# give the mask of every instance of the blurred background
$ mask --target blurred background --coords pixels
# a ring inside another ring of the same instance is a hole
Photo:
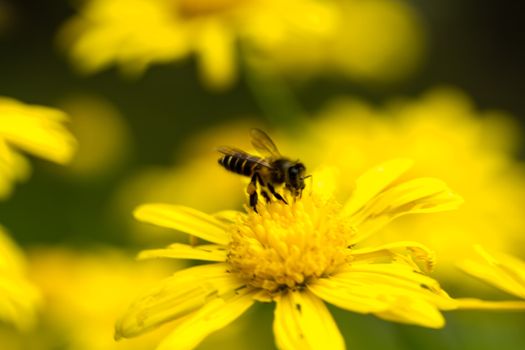
[[[11,197],[0,202],[0,221],[28,258],[28,277],[44,295],[35,327],[20,333],[8,325],[0,327],[2,349],[84,349],[153,348],[163,330],[150,338],[112,343],[112,321],[127,302],[183,263],[137,263],[132,259],[139,250],[186,239],[169,232],[132,222],[131,211],[140,203],[156,201],[185,204],[207,212],[243,207],[245,183],[217,166],[214,146],[230,145],[249,150],[249,129],[261,127],[273,135],[283,154],[301,158],[310,170],[328,164],[340,168],[341,198],[350,191],[350,182],[368,167],[393,157],[413,157],[417,162],[411,174],[441,177],[467,201],[458,213],[433,214],[432,219],[404,218],[378,240],[408,239],[423,241],[438,253],[438,276],[447,290],[455,296],[473,295],[495,299],[508,297],[456,273],[452,264],[475,242],[524,258],[525,209],[525,98],[525,26],[518,3],[465,0],[377,0],[291,1],[287,12],[270,0],[264,10],[256,8],[225,14],[235,1],[155,1],[165,7],[154,8],[143,1],[96,0],[58,1],[0,0],[0,94],[28,103],[63,109],[71,118],[67,125],[78,141],[77,154],[65,167],[32,157],[32,175],[22,184],[18,184]],[[332,308],[348,348],[363,349],[524,349],[524,313],[455,312],[447,315],[447,328],[436,331],[384,322],[371,317],[352,314]],[[202,347],[273,348],[270,305],[260,305],[224,331],[206,340]],[[97,333],[95,323],[109,325]],[[177,16],[164,16],[166,9],[177,12]],[[102,335],[97,340],[89,331]]]

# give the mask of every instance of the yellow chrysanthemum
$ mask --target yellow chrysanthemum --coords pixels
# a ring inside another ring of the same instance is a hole
[[[497,288],[521,299],[525,300],[525,262],[513,256],[500,253],[488,252],[480,246],[476,244],[475,249],[478,255],[478,259],[464,260],[458,264],[461,269],[467,273]],[[525,301],[488,301],[475,299],[458,299],[458,306],[465,309],[514,310],[525,310]]]
[[[40,301],[40,295],[35,287],[27,280],[26,273],[26,263],[24,257],[17,247],[6,234],[3,228],[0,225],[0,320],[15,325],[18,329],[25,330],[29,329],[35,322],[37,307]]]
[[[90,72],[98,70],[115,63],[130,72],[140,72],[151,64],[179,60],[195,54],[204,81],[212,87],[224,87],[232,82],[236,75],[236,47],[238,38],[252,49],[265,51],[291,37],[310,37],[324,34],[331,27],[333,14],[329,3],[309,0],[95,0],[90,0],[80,9],[80,13],[66,24],[58,38],[68,50],[77,66],[83,71]]]
[[[339,169],[341,179],[354,178],[363,169],[392,157],[406,157],[416,160],[410,176],[425,174],[443,179],[447,184],[460,191],[466,202],[459,210],[423,218],[414,216],[397,221],[381,234],[381,239],[396,240],[401,237],[420,241],[436,251],[441,267],[447,267],[447,273],[452,273],[454,263],[464,257],[464,252],[476,243],[491,247],[496,250],[519,252],[522,248],[525,219],[521,209],[525,206],[525,167],[513,157],[514,151],[521,141],[519,129],[505,113],[493,111],[478,111],[470,99],[460,92],[450,89],[437,89],[416,100],[397,100],[380,109],[360,100],[350,98],[336,102],[321,112],[319,118],[304,132],[305,138],[288,144],[289,154],[300,154],[304,163],[311,167],[323,163],[332,164]],[[340,186],[339,191],[344,194],[351,190],[351,186]],[[454,244],[449,244],[453,237]]]
[[[12,99],[0,97],[0,200],[8,197],[12,191],[14,182],[26,180],[30,171],[30,166],[28,162],[18,151],[21,150],[42,158],[61,164],[67,163],[72,158],[76,144],[75,140],[71,134],[63,125],[67,119],[66,115],[59,110],[41,106],[24,104]]]
[[[116,325],[116,339],[136,336],[173,320],[176,327],[160,345],[158,349],[192,349],[209,334],[229,324],[242,314],[256,301],[276,302],[274,332],[279,349],[344,349],[344,341],[323,300],[349,311],[374,314],[383,319],[434,328],[441,328],[445,322],[439,310],[455,309],[456,304],[424,270],[433,267],[433,254],[420,244],[406,241],[371,247],[361,246],[362,241],[394,219],[407,214],[434,212],[456,208],[463,201],[441,181],[430,178],[420,178],[393,185],[394,181],[411,166],[411,161],[399,159],[387,162],[370,170],[356,180],[354,190],[344,205],[338,205],[328,190],[334,188],[329,170],[315,175],[315,187],[306,189],[301,199],[288,198],[288,205],[281,202],[259,203],[258,213],[248,208],[246,213],[231,211],[208,215],[191,208],[164,204],[146,204],[136,210],[135,215],[138,220],[184,232],[212,243],[195,246],[174,244],[164,249],[142,251],[140,258],[160,258],[190,259],[214,262],[179,271],[133,303]]]

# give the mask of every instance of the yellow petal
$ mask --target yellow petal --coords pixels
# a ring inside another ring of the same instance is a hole
[[[395,304],[387,311],[376,313],[376,316],[389,321],[418,325],[425,327],[438,329],[444,327],[445,321],[443,316],[436,307],[436,306],[424,300],[404,298],[403,296],[398,296],[395,300]]]
[[[422,267],[425,272],[429,272],[433,270],[435,259],[435,253],[419,242],[406,241],[400,241],[374,247],[370,248],[352,249],[353,264],[362,263],[367,263],[390,262],[396,260],[401,260],[410,265],[416,270]],[[413,263],[419,263],[414,265]]]
[[[169,62],[185,56],[190,52],[190,42],[192,38],[187,32],[189,28],[179,21],[176,15],[174,3],[167,1],[118,0],[109,1],[89,1],[80,10],[79,15],[67,21],[58,34],[58,43],[68,52],[78,69],[83,73],[91,73],[115,63],[131,73],[137,73],[149,65],[156,62]],[[141,25],[137,26],[140,21]]]
[[[277,347],[282,350],[309,349],[331,349],[335,350],[340,349],[345,349],[344,341],[333,318],[323,302],[319,298],[307,291],[290,291],[277,300],[277,305],[275,311],[275,317],[273,326]]]
[[[203,245],[195,247],[184,244],[175,243],[164,249],[160,249],[144,250],[138,255],[138,259],[143,260],[143,259],[162,258],[185,259],[189,259],[222,262],[226,260],[227,251],[224,247],[213,245]]]
[[[441,290],[437,282],[431,278],[411,269],[411,266],[397,263],[381,264],[361,264],[351,265],[342,272],[325,279],[321,279],[309,286],[310,290],[315,294],[326,301],[344,309],[361,313],[372,313],[381,318],[393,321],[420,325],[425,327],[438,328],[444,326],[444,320],[438,308],[451,310],[457,308],[457,302],[450,298],[445,292]]]
[[[463,202],[462,198],[450,190],[445,183],[439,180],[431,178],[420,178],[402,183],[383,192],[373,199],[358,212],[351,217],[351,220],[357,228],[358,232],[357,236],[361,241],[383,227],[392,220],[398,217],[408,214],[437,212],[455,209]]]
[[[350,197],[346,203],[343,210],[346,215],[352,215],[361,208],[369,201],[377,195],[404,173],[412,166],[413,162],[408,159],[393,159],[377,166],[369,170],[358,178],[355,183],[355,187]]]
[[[489,284],[518,297],[525,299],[525,262],[509,255],[498,253],[490,253],[480,246],[474,247],[481,259],[479,260],[469,260],[459,263],[459,267],[467,273],[484,281]]]
[[[26,330],[33,326],[36,320],[36,313],[41,297],[37,289],[32,285],[22,276],[8,273],[8,271],[0,271],[0,320],[13,324],[19,329]]]
[[[0,225],[0,271],[4,270],[8,271],[12,273],[21,274],[25,273],[26,263],[22,252],[15,243],[8,235],[3,226]]]
[[[329,278],[344,286],[346,285],[352,288],[356,285],[367,286],[369,289],[370,297],[379,297],[381,300],[392,299],[392,297],[403,296],[415,299],[423,299],[433,303],[441,309],[451,310],[456,308],[456,302],[442,289],[437,281],[413,268],[412,266],[401,261],[394,262],[370,264],[372,263],[354,263],[347,267],[341,272]]]
[[[1,225],[0,227],[0,320],[10,323],[22,330],[26,330],[32,326],[36,320],[36,311],[41,301],[41,297],[38,290],[25,278],[26,262],[22,253],[13,241],[9,237]]]
[[[221,89],[227,88],[232,82],[236,80],[236,76],[235,45],[233,41],[234,36],[224,24],[218,21],[205,21],[200,29],[200,36],[196,44],[196,50],[198,54],[200,68],[203,80],[210,88]]]
[[[254,303],[253,292],[247,290],[243,290],[230,298],[216,298],[210,301],[204,306],[177,325],[173,331],[167,336],[157,348],[157,350],[169,350],[173,349],[182,350],[195,348],[208,335],[226,326],[235,320],[245,312]]]
[[[216,218],[212,216],[188,207],[163,204],[146,204],[138,207],[134,212],[134,215],[137,220],[154,224],[159,226],[173,229],[181,231],[211,242],[223,245],[228,245],[230,238],[226,231],[227,225]]]
[[[4,138],[7,142],[28,152],[45,159],[63,164],[71,160],[76,148],[76,142],[74,138],[64,125],[67,120],[65,113],[57,109],[50,108],[36,105],[28,105],[9,98],[0,97],[0,138]]]
[[[5,141],[0,139],[0,198],[4,199],[10,196],[13,190],[14,183],[27,180],[31,172],[31,167],[28,161],[21,155],[13,151],[13,150]]]
[[[226,297],[245,284],[228,273],[229,265],[219,263],[193,267],[183,270],[164,280],[160,286],[150,291],[135,301],[128,309],[116,325],[115,338],[132,337],[145,332],[166,322],[182,317],[199,308],[214,298]]]
[[[458,303],[458,309],[469,310],[482,310],[505,311],[525,311],[525,301],[487,301],[478,299],[468,298],[459,298],[455,299]]]
[[[245,215],[245,214],[235,210],[224,210],[213,214],[213,217],[218,218],[216,219],[222,220],[226,222],[232,223],[236,222],[239,217],[240,216]]]
[[[357,284],[350,285],[348,284],[343,284],[331,278],[323,278],[309,285],[308,289],[318,297],[329,303],[344,309],[363,314],[377,312],[388,309],[388,304],[379,299],[370,297],[369,287]]]

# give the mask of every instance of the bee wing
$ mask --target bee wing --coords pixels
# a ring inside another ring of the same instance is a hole
[[[276,146],[269,136],[263,131],[255,128],[251,130],[251,142],[255,149],[262,154],[266,156],[270,156],[274,158],[280,158],[281,156]]]
[[[227,146],[221,146],[217,148],[217,151],[223,154],[228,155],[255,162],[263,166],[270,168],[272,168],[272,166],[262,158],[251,155],[248,153],[239,149]]]

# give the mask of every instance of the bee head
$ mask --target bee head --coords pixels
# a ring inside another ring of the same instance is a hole
[[[300,195],[305,187],[305,181],[304,183],[306,167],[300,162],[296,162],[296,163],[288,168],[287,175],[288,180],[286,186],[290,190],[294,196],[300,196]]]

